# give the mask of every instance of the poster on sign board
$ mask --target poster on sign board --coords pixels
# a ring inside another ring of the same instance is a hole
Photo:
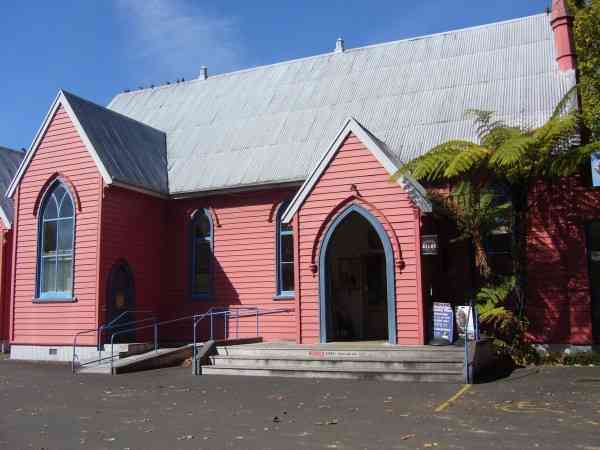
[[[454,315],[451,303],[433,302],[433,337],[437,339],[442,339],[447,341],[450,343],[454,342]]]
[[[476,312],[472,307],[468,306],[456,306],[456,319],[458,335],[464,338],[467,333],[469,338],[479,340],[479,335],[478,318]]]

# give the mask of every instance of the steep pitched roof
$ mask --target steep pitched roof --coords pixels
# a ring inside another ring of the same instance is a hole
[[[389,154],[384,144],[375,137],[353,118],[348,118],[339,132],[318,163],[313,169],[290,203],[282,217],[283,223],[289,223],[315,186],[321,176],[335,156],[345,139],[352,133],[363,143],[390,175],[395,174],[400,166]],[[432,212],[432,206],[423,187],[418,182],[408,175],[402,175],[397,182],[407,193],[414,204],[424,212]]]
[[[496,111],[501,118],[514,125],[537,126],[547,119],[560,99],[575,83],[574,72],[561,72],[556,62],[553,35],[547,14],[543,14],[510,21],[327,54],[160,87],[119,94],[110,103],[109,108],[166,132],[169,190],[172,195],[243,186],[304,181],[311,172],[348,117],[354,117],[384,143],[391,159],[402,162],[413,159],[435,145],[452,138],[476,139],[476,133],[464,110],[474,108]]]
[[[24,151],[19,151],[6,148],[0,146],[0,218],[6,228],[11,228],[14,213],[12,200],[6,197],[5,194],[12,179],[25,155]]]
[[[20,166],[7,191],[7,195],[12,197],[18,184],[35,153],[39,144],[57,109],[62,105],[73,123],[87,149],[107,184],[122,184],[128,187],[136,188],[164,195],[168,193],[168,186],[165,133],[123,115],[61,90],[52,105],[25,158]]]

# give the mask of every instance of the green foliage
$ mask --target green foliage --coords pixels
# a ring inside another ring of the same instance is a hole
[[[475,264],[480,274],[485,278],[490,276],[491,270],[483,241],[497,228],[502,217],[507,216],[511,207],[510,203],[506,202],[499,203],[495,192],[487,188],[480,189],[469,181],[460,181],[453,188],[450,195],[442,195],[435,192],[429,193],[437,213],[449,218],[457,227],[458,235],[453,241],[471,240],[475,249]]]
[[[509,356],[518,366],[538,362],[539,355],[532,345],[526,338],[527,329],[529,324],[526,318],[519,318],[509,306],[511,298],[514,294],[516,283],[516,277],[506,277],[482,287],[476,295],[479,315],[482,325],[493,333],[494,343],[499,353]]]
[[[569,7],[575,18],[574,25],[574,36],[579,74],[583,121],[592,134],[592,140],[600,140],[600,73],[598,69],[600,65],[600,0],[571,0]]]
[[[594,366],[600,366],[600,353],[596,352],[585,352],[563,353],[554,352],[545,354],[540,360],[539,363],[548,365],[587,366],[593,365]]]

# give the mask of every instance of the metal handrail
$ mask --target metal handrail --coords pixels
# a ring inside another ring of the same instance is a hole
[[[474,381],[472,379],[471,366],[469,352],[469,326],[471,319],[471,315],[473,315],[473,341],[478,342],[478,335],[479,331],[475,313],[475,307],[472,299],[470,299],[465,330],[464,349],[464,358],[465,384],[470,384]]]
[[[128,322],[121,324],[117,324],[117,322],[127,315],[132,313],[141,314],[154,314],[154,312],[150,310],[127,310],[117,316],[107,324],[103,324],[96,328],[82,331],[75,334],[73,338],[72,361],[71,367],[74,374],[76,371],[76,362],[78,359],[76,348],[79,337],[93,332],[97,333],[96,345],[98,353],[98,359],[81,364],[79,364],[79,367],[96,362],[100,361],[103,359],[101,355],[102,351],[102,346],[101,337],[103,332],[109,330],[118,328],[136,323],[141,323],[155,320],[154,317]]]
[[[192,366],[194,375],[198,375],[198,363],[197,359],[198,353],[197,347],[198,343],[197,337],[197,327],[206,317],[210,317],[210,341],[214,340],[214,327],[213,322],[215,316],[222,315],[226,318],[232,315],[232,312],[236,312],[236,338],[239,338],[239,321],[240,317],[256,317],[256,336],[259,337],[259,317],[263,315],[283,313],[286,312],[293,312],[294,308],[265,309],[261,310],[257,307],[248,307],[246,308],[239,308],[229,309],[222,312],[199,315],[194,321],[193,330]],[[224,335],[226,338],[228,334],[227,329],[228,320],[224,320]],[[240,311],[252,311],[248,313],[240,314]]]

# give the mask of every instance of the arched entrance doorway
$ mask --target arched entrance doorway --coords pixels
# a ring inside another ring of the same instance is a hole
[[[133,275],[129,265],[126,261],[118,261],[112,267],[109,275],[107,287],[107,323],[111,322],[127,311],[133,311],[135,308],[135,289]],[[123,342],[134,340],[134,335],[125,334],[116,337],[118,341]],[[129,315],[116,323],[123,323],[135,320],[135,316]]]
[[[367,210],[357,205],[352,205],[339,214],[328,227],[322,242],[319,259],[320,307],[320,326],[321,342],[344,341],[381,340],[396,343],[395,308],[394,258],[392,247],[388,237],[380,222]]]

